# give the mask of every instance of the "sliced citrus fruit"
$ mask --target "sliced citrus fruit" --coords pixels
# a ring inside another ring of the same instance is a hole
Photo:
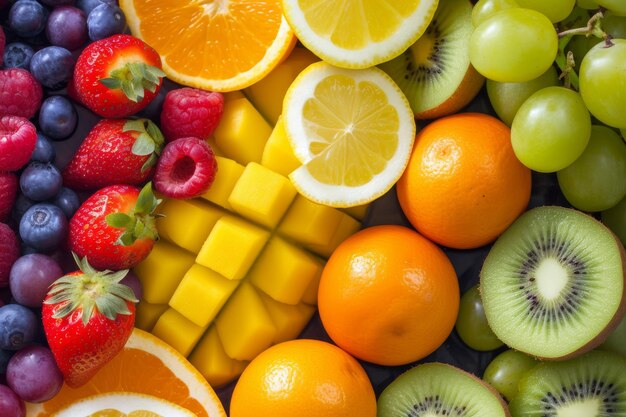
[[[438,4],[438,0],[343,0],[331,1],[309,0],[282,0],[284,14],[300,41],[309,49],[324,60],[337,66],[348,68],[366,68],[392,59],[404,51],[422,35],[432,19]]]
[[[336,207],[347,207],[367,203],[387,192],[400,177],[408,161],[415,137],[416,127],[413,113],[406,98],[391,78],[378,68],[356,70],[337,68],[323,61],[308,66],[294,81],[287,91],[283,105],[286,132],[295,155],[304,164],[291,173],[289,177],[299,192],[315,202]]]
[[[172,403],[156,397],[143,394],[123,392],[115,392],[96,395],[78,401],[54,414],[54,417],[76,417],[80,416],[89,417],[196,417],[192,412]]]
[[[156,337],[139,329],[135,329],[124,348],[115,358],[104,366],[87,384],[76,389],[64,385],[58,395],[46,402],[39,404],[27,403],[27,417],[46,417],[76,402],[97,394],[113,392],[129,392],[153,396],[172,403],[190,411],[199,417],[225,417],[226,414],[215,392],[202,376],[187,360],[171,347]]]
[[[252,2],[248,0],[224,0],[202,1],[174,0],[120,0],[120,5],[125,13],[132,34],[147,42],[160,54],[164,70],[169,78],[184,85],[215,91],[231,91],[244,88],[259,80],[271,71],[290,51],[295,44],[295,36],[283,16],[279,0],[261,0]]]

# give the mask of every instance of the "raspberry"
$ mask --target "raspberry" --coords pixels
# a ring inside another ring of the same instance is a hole
[[[205,140],[209,138],[217,126],[222,116],[224,104],[224,98],[222,94],[217,92],[210,92],[192,88],[187,87],[169,91],[164,101],[160,119],[162,131],[167,142],[186,137],[197,137]]]
[[[13,173],[9,172],[0,172],[0,222],[6,222],[14,204],[17,195],[18,181],[17,176]]]
[[[0,171],[16,171],[28,162],[34,150],[37,139],[36,127],[26,118],[15,116],[0,116]]]
[[[217,169],[217,163],[212,149],[204,140],[192,137],[178,139],[167,144],[162,152],[157,165],[153,181],[156,190],[167,197],[183,199],[196,197],[205,192],[212,185]]]
[[[24,117],[28,119],[32,118],[40,107],[43,93],[42,88],[38,81],[26,70],[19,68],[12,68],[6,70],[0,71],[0,116],[10,115]]]
[[[19,242],[13,230],[7,225],[3,223],[0,223],[0,288],[9,286],[9,276],[11,268],[14,263],[18,258],[20,254]]]

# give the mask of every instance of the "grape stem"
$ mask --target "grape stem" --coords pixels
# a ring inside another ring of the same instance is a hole
[[[574,71],[575,65],[575,61],[574,56],[572,51],[567,52],[565,68],[563,68],[562,72],[558,78],[564,80],[564,87],[569,88],[567,89],[572,89],[572,76],[576,76]]]
[[[558,33],[559,38],[571,35],[583,35],[587,37],[594,36],[603,39],[605,42],[605,47],[609,47],[614,46],[610,35],[605,32],[604,31],[601,26],[601,21],[604,17],[604,9],[601,9],[590,18],[585,27],[582,27],[570,29]]]

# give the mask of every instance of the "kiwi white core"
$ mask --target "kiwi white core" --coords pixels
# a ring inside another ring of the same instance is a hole
[[[538,266],[535,277],[539,293],[545,300],[549,301],[554,300],[559,298],[563,291],[568,286],[569,278],[569,272],[559,263],[557,259],[551,258],[546,258]]]
[[[581,417],[598,416],[601,410],[600,403],[600,398],[591,398],[586,400],[574,403],[566,406],[558,410],[557,417]]]

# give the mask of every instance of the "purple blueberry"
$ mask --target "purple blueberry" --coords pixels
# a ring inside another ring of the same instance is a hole
[[[31,156],[31,160],[45,163],[46,162],[54,162],[56,155],[56,151],[51,142],[45,135],[38,131],[37,138],[35,148]]]
[[[5,417],[26,417],[25,402],[11,389],[8,386],[0,384],[0,416]]]
[[[36,403],[47,401],[56,395],[63,385],[63,376],[56,363],[52,352],[46,347],[33,345],[24,348],[15,353],[10,360],[7,368],[7,372],[6,376],[9,387],[21,398],[26,401]]]
[[[18,304],[8,304],[0,307],[0,349],[13,350],[18,350],[31,343],[35,340],[38,330],[38,317],[28,308]]]
[[[89,14],[87,18],[88,35],[91,40],[94,41],[106,38],[115,34],[123,33],[126,28],[126,21],[125,16],[121,8],[120,9],[117,5],[104,3],[94,8]]]
[[[62,187],[60,192],[56,195],[53,201],[53,204],[59,207],[64,213],[69,220],[81,205],[78,195],[71,189],[66,187]]]
[[[24,170],[20,176],[20,188],[23,195],[34,201],[44,201],[53,198],[61,191],[62,183],[62,177],[60,172],[52,163],[31,162]]]
[[[6,45],[3,57],[5,68],[19,68],[29,70],[30,63],[31,59],[35,52],[31,46],[21,42],[13,42]]]
[[[86,43],[88,39],[87,32],[87,19],[85,13],[79,8],[72,6],[59,6],[52,11],[47,21],[46,30],[46,36],[52,45],[60,46],[70,50],[78,49]]]
[[[41,252],[48,253],[58,249],[61,244],[66,238],[68,231],[68,222],[67,218],[61,209],[54,205],[47,203],[39,203],[30,207],[22,217],[19,226],[19,234],[23,242],[27,245]]]
[[[12,216],[16,223],[18,223],[29,208],[33,206],[35,202],[29,199],[19,192],[13,207]]]
[[[42,3],[48,6],[55,7],[53,6],[69,5],[73,5],[75,2],[75,0],[38,0]]]
[[[51,284],[63,275],[63,272],[57,261],[51,257],[46,255],[37,253],[22,256],[16,260],[11,269],[9,277],[9,284],[12,297],[20,304],[29,307],[36,308],[40,308]]]
[[[39,2],[32,0],[17,0],[12,6],[9,11],[8,22],[9,28],[19,36],[24,37],[32,37],[37,35],[43,31],[45,27],[47,18],[47,11]]]
[[[76,6],[85,12],[86,15],[90,15],[89,14],[94,8],[103,3],[112,4],[113,4],[117,5],[117,1],[113,0],[77,0],[76,2]]]
[[[40,130],[52,140],[64,140],[71,136],[76,128],[78,120],[76,110],[72,102],[64,96],[55,95],[45,99],[41,105],[38,119]]]
[[[75,60],[70,51],[65,48],[57,46],[48,46],[36,52],[33,56],[30,63],[30,71],[35,78],[44,86],[50,89],[55,90],[65,87],[72,76],[75,64]]]
[[[9,361],[12,356],[15,352],[10,350],[0,349],[0,375],[2,375],[6,373],[6,369]],[[1,411],[1,406],[0,409]]]

